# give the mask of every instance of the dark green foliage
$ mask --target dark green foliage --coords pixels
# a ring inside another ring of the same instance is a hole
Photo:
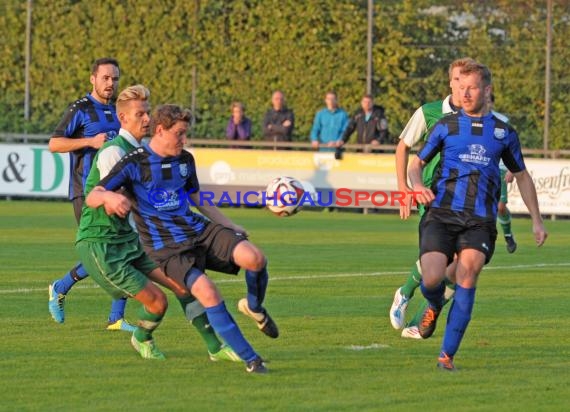
[[[366,63],[366,1],[340,0],[193,0],[129,0],[109,1],[34,0],[31,81],[31,121],[24,123],[24,52],[26,1],[6,0],[0,6],[0,25],[3,31],[0,43],[0,130],[10,132],[51,132],[68,103],[90,90],[88,71],[91,61],[106,54],[118,58],[122,68],[121,88],[139,81],[151,89],[153,103],[173,102],[191,106],[193,66],[197,67],[196,94],[197,136],[218,138],[223,136],[231,101],[237,99],[244,102],[253,121],[255,138],[261,138],[260,123],[269,103],[271,91],[278,88],[283,90],[297,117],[296,140],[306,140],[315,111],[322,106],[323,93],[330,88],[337,90],[342,105],[351,113],[355,110],[365,89]],[[392,134],[397,135],[418,104],[443,97],[447,92],[447,66],[454,58],[469,55],[489,65],[494,75],[498,110],[510,116],[526,147],[541,147],[544,107],[545,1],[489,1],[471,2],[420,0],[376,1],[374,58],[375,74],[374,90],[380,104],[386,107]],[[570,34],[570,14],[568,0],[554,1],[554,34],[552,58],[552,115],[550,140],[552,148],[570,148],[570,137],[565,133],[570,127],[568,100],[570,93],[566,73],[570,55],[566,40]]]

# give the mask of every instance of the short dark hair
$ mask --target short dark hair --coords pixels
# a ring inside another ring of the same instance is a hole
[[[367,94],[369,93],[363,95],[362,99],[366,98],[372,100],[373,102],[374,98],[372,94]]]
[[[118,69],[120,70],[119,64],[117,60],[113,58],[109,57],[103,57],[105,58],[100,58],[94,61],[91,67],[91,74],[94,75],[97,73],[99,66],[104,65],[114,65]]]
[[[461,68],[460,73],[461,75],[478,74],[480,75],[481,79],[485,86],[490,85],[492,80],[492,76],[490,71],[487,66],[480,63],[474,62],[469,62]]]
[[[167,131],[174,126],[176,122],[181,121],[191,123],[193,116],[190,110],[174,104],[166,104],[157,106],[151,115],[150,126],[150,134],[152,137],[155,133],[158,125],[163,126]]]

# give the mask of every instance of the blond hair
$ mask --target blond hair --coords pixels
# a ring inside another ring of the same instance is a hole
[[[452,72],[454,68],[459,67],[461,68],[471,63],[475,63],[477,62],[473,59],[469,57],[462,57],[464,58],[457,59],[452,62],[449,66],[448,73],[450,82],[452,79]]]
[[[130,86],[120,92],[116,102],[116,106],[118,111],[123,110],[128,102],[133,100],[142,101],[147,101],[150,96],[150,92],[148,88],[140,84]]]

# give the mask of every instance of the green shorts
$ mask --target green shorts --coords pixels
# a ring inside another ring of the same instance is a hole
[[[507,184],[505,181],[506,171],[501,169],[500,173],[501,185],[500,202],[505,204],[508,203]]]
[[[158,267],[144,252],[138,239],[132,241],[118,244],[94,242],[86,240],[79,241],[76,246],[80,259],[88,273],[96,283],[114,298],[133,297],[145,288],[149,280],[146,275]]]

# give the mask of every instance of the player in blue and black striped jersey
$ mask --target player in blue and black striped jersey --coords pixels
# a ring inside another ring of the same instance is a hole
[[[49,142],[50,152],[70,153],[70,168],[69,197],[73,204],[75,219],[79,222],[85,197],[84,192],[85,182],[91,169],[93,159],[98,150],[106,141],[114,138],[120,129],[120,125],[113,100],[117,91],[120,74],[119,64],[114,58],[100,58],[92,64],[90,80],[93,87],[91,92],[68,107]],[[54,320],[59,323],[64,323],[64,308],[65,296],[76,282],[87,277],[87,273],[80,262],[62,278],[53,282],[49,287],[49,297],[48,308]],[[106,329],[131,331],[135,328],[124,320],[124,313],[126,300],[122,299],[113,302]]]
[[[456,290],[454,300],[449,312],[446,329],[437,366],[446,370],[455,370],[453,360],[470,320],[474,302],[477,278],[484,265],[489,262],[493,254],[497,235],[496,226],[497,212],[501,183],[499,164],[501,160],[514,175],[532,219],[535,238],[538,247],[543,244],[547,236],[539,210],[536,192],[532,179],[525,167],[518,136],[515,130],[488,110],[487,102],[491,91],[491,74],[486,66],[473,62],[462,67],[460,74],[460,85],[462,110],[444,118],[435,125],[425,145],[410,166],[409,175],[413,190],[419,194],[418,200],[430,207],[420,222],[420,259],[422,270],[422,280],[421,289],[429,304],[419,324],[420,335],[426,339],[433,334],[443,303],[445,285],[443,281],[446,267],[457,253],[458,264],[455,272]],[[426,189],[422,181],[422,168],[439,152],[442,156],[431,187]]]
[[[207,269],[235,275],[241,268],[245,269],[247,297],[239,301],[238,309],[254,320],[261,331],[271,338],[277,338],[279,333],[277,326],[263,305],[268,284],[267,259],[257,247],[247,240],[247,232],[222,214],[218,208],[207,200],[201,202],[200,189],[193,155],[183,149],[191,118],[191,112],[176,105],[163,105],[157,107],[151,115],[150,132],[152,136],[148,144],[126,155],[95,188],[101,195],[123,188],[131,195],[132,210],[142,245],[146,252],[163,270],[165,274],[197,296]],[[237,325],[227,310],[220,295],[203,304],[210,324],[222,338],[247,364],[247,371],[254,372],[265,371],[264,363],[243,337]],[[187,315],[190,310],[190,302],[181,302]],[[190,206],[195,206],[200,213],[193,212]]]

